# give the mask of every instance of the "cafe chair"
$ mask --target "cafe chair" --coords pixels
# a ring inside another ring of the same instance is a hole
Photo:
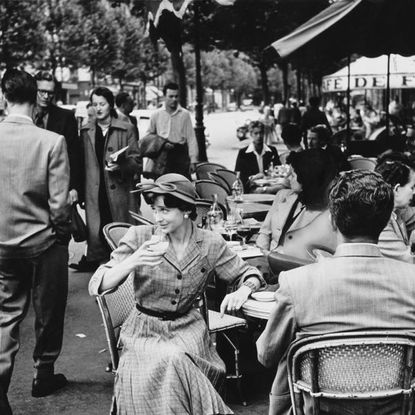
[[[129,212],[131,216],[137,223],[137,225],[153,225],[154,223],[150,220],[137,213],[133,211],[129,210]]]
[[[237,179],[237,176],[235,172],[227,169],[218,169],[216,172],[216,174],[223,178],[225,180],[229,187],[231,190],[234,183]]]
[[[210,179],[209,174],[210,172],[214,172],[218,169],[222,169],[225,168],[224,166],[216,163],[204,162],[196,165],[195,169],[195,173],[198,180],[209,179]]]
[[[214,194],[216,194],[218,198],[218,202],[223,206],[227,206],[226,198],[230,195],[227,190],[219,184],[212,180],[197,180],[195,183],[195,188],[197,193],[200,198],[214,201],[213,200]]]
[[[110,364],[107,366],[106,371],[115,373],[117,369],[119,360],[119,346],[118,344],[120,328],[135,306],[134,290],[133,283],[133,274],[131,273],[123,283],[114,290],[108,291],[96,296],[97,301],[103,322],[106,337],[111,360]],[[104,236],[111,250],[117,248],[119,242],[132,225],[127,223],[118,222],[114,222],[104,226],[103,231]]]
[[[209,173],[209,179],[214,181],[221,185],[223,187],[229,192],[227,193],[231,193],[231,187],[225,179],[218,174],[214,172],[210,172],[212,173]]]
[[[247,325],[247,321],[242,318],[227,314],[222,317],[220,316],[220,312],[208,309],[208,304],[205,291],[203,297],[203,301],[200,310],[205,320],[209,330],[210,335],[221,335],[233,351],[233,369],[231,373],[227,370],[226,377],[227,380],[235,380],[240,401],[244,407],[247,404],[242,388],[242,374],[239,367],[239,348],[237,342],[231,337],[231,333],[236,329],[241,328],[245,328]]]
[[[374,171],[376,166],[376,162],[374,160],[364,157],[352,157],[348,159],[348,160],[352,169],[358,169],[365,170]]]
[[[268,254],[268,261],[270,269],[274,275],[278,275],[280,272],[285,271],[309,264],[314,262],[312,258],[308,259],[297,258],[293,256],[280,253],[280,252],[273,251]]]
[[[348,332],[309,337],[293,342],[288,350],[287,361],[288,376],[292,405],[295,415],[319,415],[321,399],[328,399],[332,402],[338,399],[353,401],[356,406],[356,401],[360,401],[363,410],[368,399],[373,400],[395,397],[400,398],[400,414],[412,414],[414,394],[414,359],[415,337],[405,332],[371,331],[373,332]]]

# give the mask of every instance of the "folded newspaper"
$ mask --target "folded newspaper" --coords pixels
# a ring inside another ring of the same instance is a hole
[[[109,158],[112,163],[117,163],[120,156],[126,152],[129,147],[128,145],[121,149],[111,154],[110,154]]]

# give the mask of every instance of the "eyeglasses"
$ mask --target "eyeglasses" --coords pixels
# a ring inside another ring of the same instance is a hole
[[[45,96],[48,95],[48,96],[52,96],[54,95],[54,91],[50,91],[46,90],[38,89],[37,93],[38,91],[39,95]]]

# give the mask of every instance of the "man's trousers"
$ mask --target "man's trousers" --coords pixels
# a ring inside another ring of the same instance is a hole
[[[15,356],[19,348],[19,325],[27,313],[30,301],[30,293],[32,293],[32,299],[35,315],[35,333],[36,341],[33,355],[35,371],[35,377],[44,377],[54,373],[54,364],[61,350],[63,335],[64,318],[68,289],[68,250],[67,246],[54,244],[36,258],[24,258],[0,259],[0,390],[3,395],[7,393],[14,364]]]

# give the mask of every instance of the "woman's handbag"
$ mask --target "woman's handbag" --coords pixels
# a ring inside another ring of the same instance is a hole
[[[87,227],[79,213],[77,207],[77,202],[76,202],[72,204],[71,215],[71,222],[70,227],[71,233],[75,242],[81,242],[86,240],[87,238]]]

